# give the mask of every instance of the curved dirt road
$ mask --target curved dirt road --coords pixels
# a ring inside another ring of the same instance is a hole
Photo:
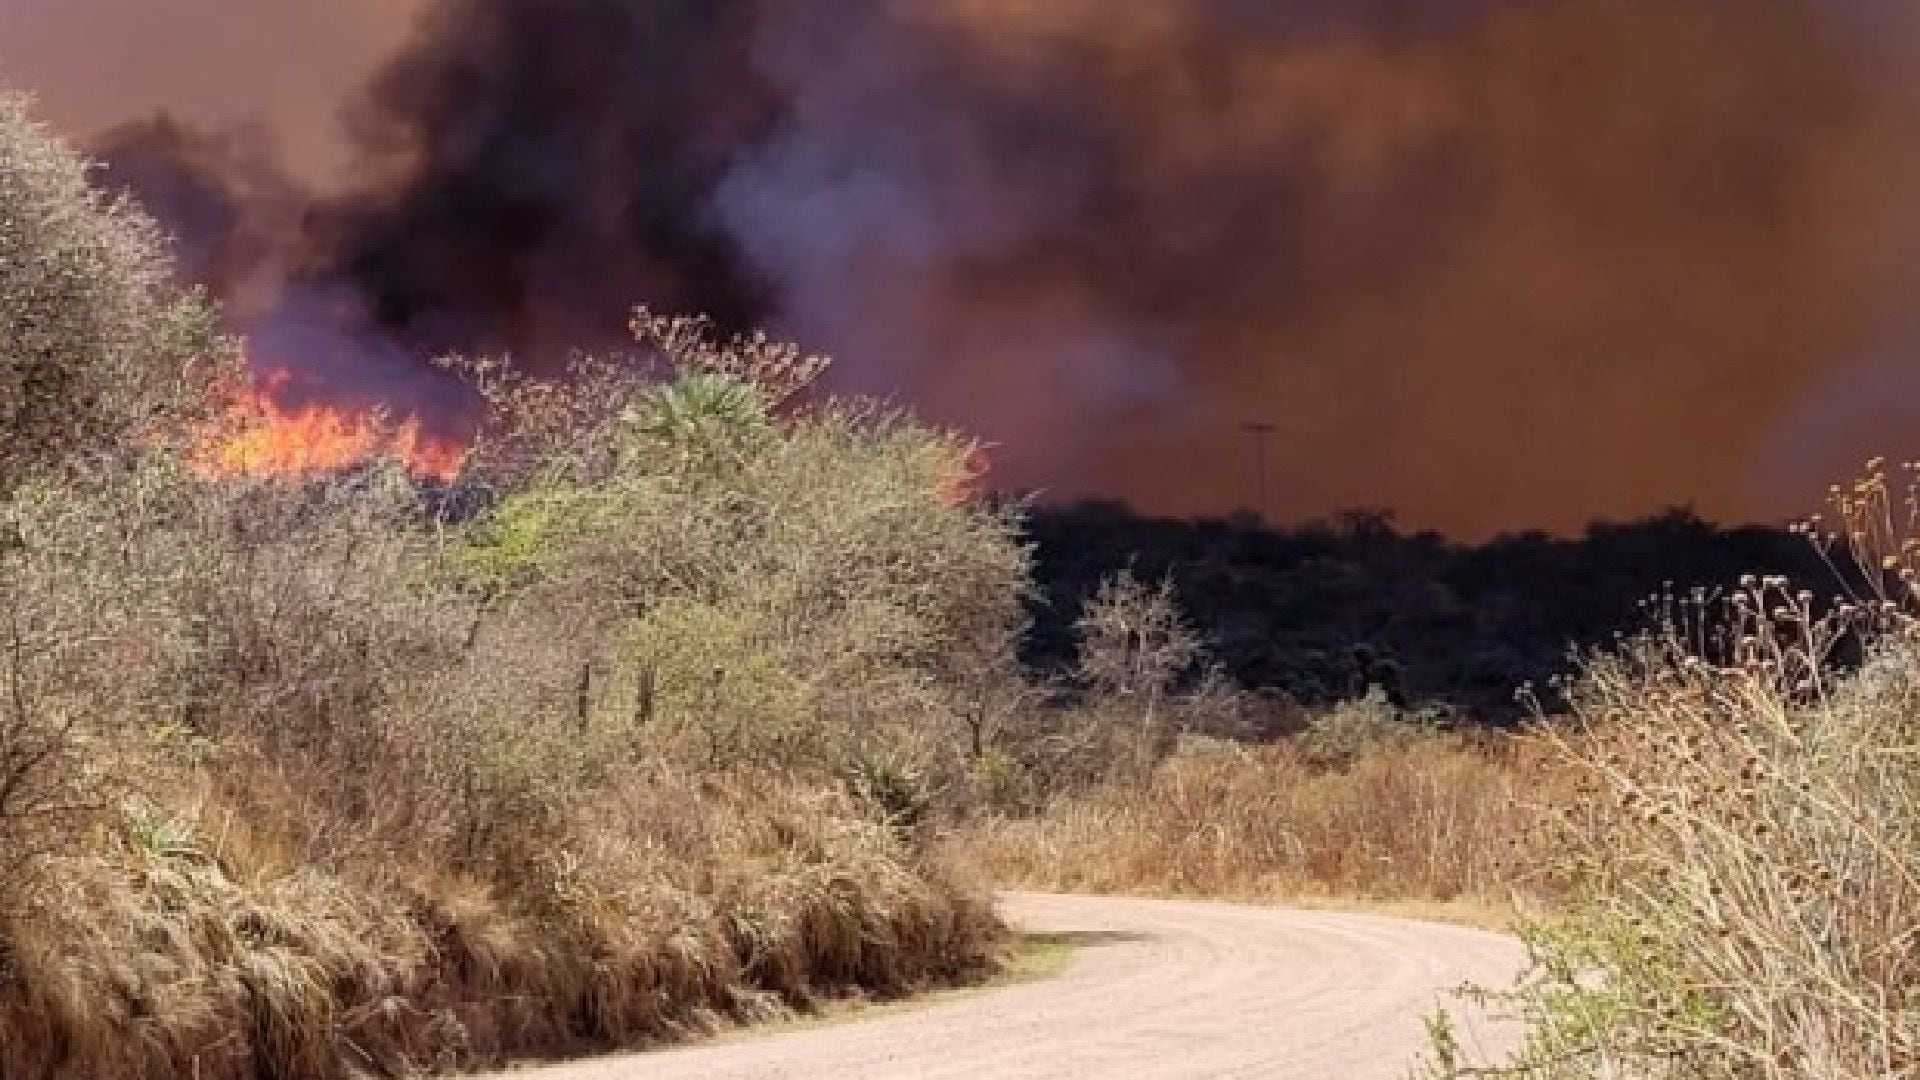
[[[1504,986],[1522,960],[1519,943],[1499,935],[1376,916],[1126,898],[1014,895],[1003,898],[1003,913],[1019,929],[1063,936],[1079,953],[1056,977],[845,1023],[712,1044],[509,1074],[521,1080],[857,1080],[1087,1078],[1220,1078],[1330,1080],[1403,1077],[1425,1043],[1422,1018],[1442,1003],[1459,1018],[1464,1008],[1445,993],[1465,981]],[[1512,1033],[1464,1017],[1466,1046],[1499,1047]]]

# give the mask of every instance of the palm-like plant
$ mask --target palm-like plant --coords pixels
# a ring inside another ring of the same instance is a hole
[[[707,372],[689,372],[646,393],[635,407],[628,421],[647,451],[667,450],[684,463],[719,453],[737,453],[761,444],[774,430],[773,418],[765,396],[754,386],[729,375]]]

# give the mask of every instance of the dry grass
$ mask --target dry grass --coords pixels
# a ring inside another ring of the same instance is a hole
[[[1364,751],[1345,765],[1316,764],[1298,744],[1246,748],[1212,742],[1172,757],[1141,783],[1123,782],[1056,802],[1035,819],[988,821],[973,833],[972,853],[997,881],[1044,889],[1171,893],[1273,900],[1340,898],[1348,902],[1453,905],[1479,919],[1524,899],[1551,893],[1554,884],[1540,875],[1543,804],[1556,797],[1538,745],[1525,738],[1473,743],[1439,735]]]
[[[559,847],[509,886],[415,861],[325,869],[300,863],[278,838],[241,825],[230,807],[208,802],[197,819],[149,819],[111,838],[95,852],[58,859],[40,904],[0,926],[9,948],[0,1012],[0,1075],[11,1077],[322,1077],[454,1067],[671,1040],[733,1022],[774,1018],[845,993],[886,996],[984,973],[994,925],[983,894],[943,878],[889,828],[866,820],[840,798],[765,775],[699,779],[656,773],[627,776],[618,796],[575,824],[577,851]]]

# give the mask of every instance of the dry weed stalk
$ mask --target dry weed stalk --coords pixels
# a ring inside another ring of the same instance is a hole
[[[1559,851],[1578,886],[1567,917],[1531,928],[1537,968],[1520,992],[1501,996],[1533,1025],[1533,1042],[1517,1064],[1502,1070],[1466,1070],[1443,1037],[1438,1070],[1445,1074],[1569,1077],[1875,1078],[1920,1075],[1920,954],[1914,916],[1920,905],[1920,635],[1911,616],[1916,545],[1913,490],[1895,493],[1876,461],[1863,481],[1834,491],[1832,524],[1816,519],[1802,531],[1857,563],[1864,585],[1829,612],[1816,611],[1813,595],[1779,578],[1749,578],[1710,622],[1672,625],[1620,654],[1593,659],[1573,688],[1580,728],[1552,736],[1562,757],[1584,777],[1583,797],[1568,807]]]

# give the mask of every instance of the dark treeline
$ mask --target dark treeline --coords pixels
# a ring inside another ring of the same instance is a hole
[[[1473,721],[1511,722],[1527,714],[1515,691],[1530,682],[1546,694],[1549,681],[1569,669],[1571,651],[1606,644],[1647,624],[1656,595],[1732,585],[1745,573],[1782,574],[1824,593],[1839,583],[1806,538],[1766,527],[1720,528],[1683,509],[1625,524],[1597,523],[1576,539],[1524,532],[1473,545],[1452,542],[1434,533],[1403,533],[1384,515],[1356,512],[1336,521],[1275,530],[1252,518],[1177,520],[1142,517],[1113,502],[1036,510],[1028,526],[1037,550],[1038,598],[1028,660],[1046,670],[1071,659],[1079,606],[1104,576],[1129,568],[1141,578],[1171,578],[1188,619],[1203,634],[1213,659],[1242,685],[1308,707],[1356,696],[1375,684],[1410,706],[1440,706]]]

